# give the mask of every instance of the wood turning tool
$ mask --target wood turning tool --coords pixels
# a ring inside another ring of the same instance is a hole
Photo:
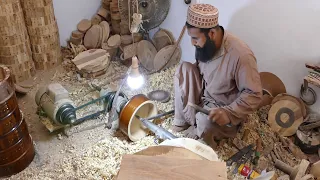
[[[196,111],[201,112],[209,116],[210,112],[210,111],[203,108],[197,105],[190,102],[189,101],[187,105],[195,109]],[[225,126],[229,127],[232,127],[232,124],[230,123]],[[217,120],[212,119],[211,122],[213,122],[213,123]]]
[[[282,171],[290,176],[290,180],[301,180],[305,175],[307,169],[310,163],[307,160],[303,159],[300,164],[296,166],[293,168],[288,165],[285,163],[277,159],[275,163],[275,167]]]

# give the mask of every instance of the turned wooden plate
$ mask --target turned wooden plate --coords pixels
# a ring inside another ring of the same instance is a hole
[[[280,94],[279,94],[272,100],[272,104],[274,104],[279,101],[282,100],[289,100],[299,105],[300,105],[300,106],[302,113],[303,117],[306,117],[307,113],[305,104],[304,103],[301,99],[294,96],[290,95],[286,93],[282,93]]]
[[[272,106],[268,114],[268,123],[273,131],[278,133],[282,136],[291,136],[295,134],[298,129],[298,127],[302,124],[303,120],[302,112],[301,111],[300,104],[298,104],[290,100],[281,100],[272,105]]]
[[[156,70],[160,70],[173,66],[179,62],[181,58],[181,51],[180,47],[177,47],[175,51],[175,45],[170,45],[161,49],[156,55],[154,59],[154,69]],[[167,60],[169,62],[166,64]],[[171,60],[170,58],[171,56]]]
[[[106,21],[102,21],[100,24],[101,28],[102,27],[104,35],[103,38],[102,43],[107,42],[108,39],[110,34],[110,27],[108,22]]]
[[[262,85],[263,91],[264,91],[270,95],[274,97],[275,97],[279,94],[284,93],[286,93],[286,89],[284,84],[279,77],[278,78],[275,74],[268,72],[260,72],[260,77]]]
[[[157,53],[157,51],[153,44],[150,42],[146,40],[143,40],[138,43],[138,45],[137,54],[141,64],[148,70],[151,71],[154,69],[154,59]]]
[[[98,25],[93,25],[87,32],[85,35],[84,40],[84,46],[89,49],[92,49],[97,47],[99,43],[100,37],[100,31],[102,30],[100,26]]]

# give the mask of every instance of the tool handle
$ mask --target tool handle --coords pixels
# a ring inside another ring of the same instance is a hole
[[[293,170],[294,169],[285,163],[277,159],[275,163],[275,167],[280,170],[289,175],[290,175]]]
[[[210,111],[203,108],[197,105],[190,102],[188,102],[188,104],[186,105],[188,105],[196,110],[205,114],[208,115],[210,114]]]

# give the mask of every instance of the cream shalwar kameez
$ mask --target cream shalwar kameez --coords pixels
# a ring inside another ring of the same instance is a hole
[[[262,90],[260,78],[255,57],[253,53],[247,45],[231,34],[225,31],[222,44],[220,49],[211,61],[204,63],[199,61],[194,64],[186,62],[181,63],[178,67],[174,78],[175,90],[175,117],[173,125],[179,126],[190,125],[196,127],[197,136],[203,139],[208,142],[214,138],[219,139],[219,138],[234,137],[240,125],[246,118],[246,116],[256,110],[262,99]],[[206,109],[221,107],[226,111],[233,127],[222,126],[222,127],[217,124],[210,121],[207,116],[202,113],[196,113],[192,107],[186,106],[188,102],[200,105]]]

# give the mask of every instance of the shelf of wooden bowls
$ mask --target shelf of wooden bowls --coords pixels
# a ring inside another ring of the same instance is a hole
[[[142,94],[138,94],[130,99],[126,105],[124,107],[120,113],[119,119],[120,121],[120,129],[124,134],[128,136],[131,141],[137,141],[145,137],[149,134],[149,130],[145,127],[142,124],[140,120],[136,118],[136,114],[137,115],[142,118],[146,118],[154,116],[158,114],[157,106],[156,106],[155,102],[149,100],[146,96]]]

